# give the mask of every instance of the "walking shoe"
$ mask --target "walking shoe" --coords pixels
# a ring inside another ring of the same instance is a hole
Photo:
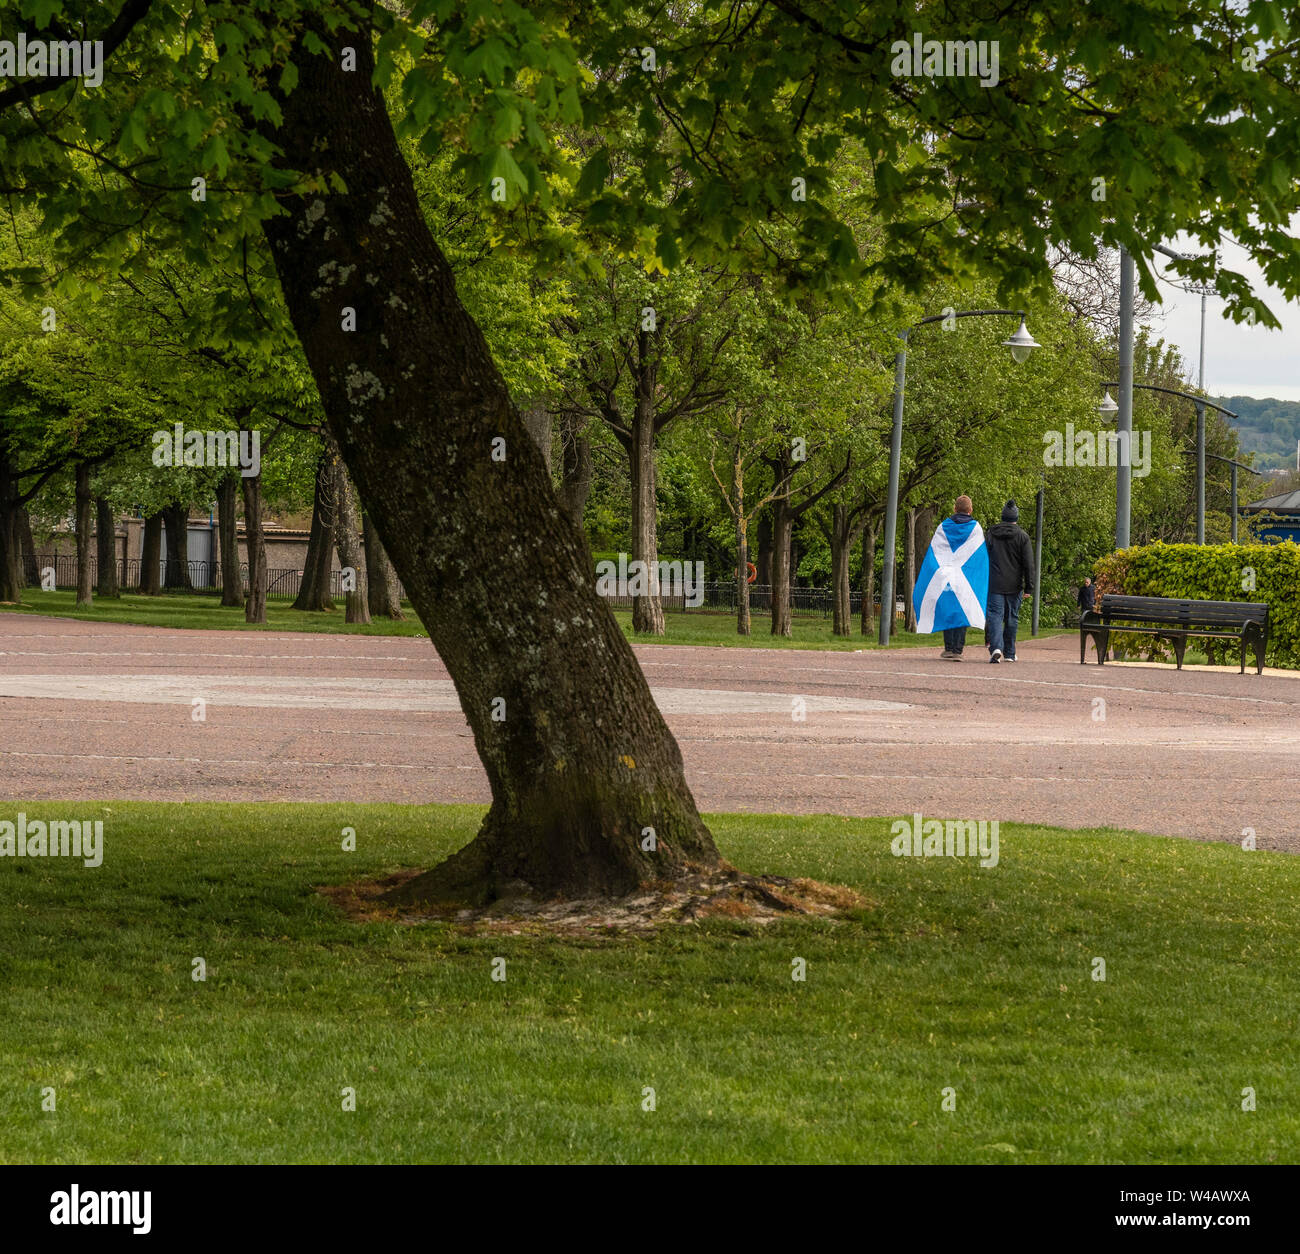
[[[1000,663],[1003,659],[1003,654],[1001,650],[994,648],[990,654],[990,663]]]
[[[941,659],[947,660],[955,658],[957,655],[948,649],[944,649],[940,655]]]
[[[1014,663],[1018,660],[1016,656],[1010,655],[1004,658],[1005,661]]]

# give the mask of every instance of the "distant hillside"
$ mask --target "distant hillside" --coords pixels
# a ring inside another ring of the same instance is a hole
[[[1243,453],[1256,453],[1255,464],[1258,468],[1277,467],[1295,467],[1297,443],[1300,439],[1300,401],[1235,396],[1211,398],[1240,415],[1233,425],[1238,432],[1240,448]]]

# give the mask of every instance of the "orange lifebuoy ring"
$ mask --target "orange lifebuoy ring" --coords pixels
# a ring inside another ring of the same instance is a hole
[[[747,561],[746,564],[748,571],[747,583],[751,584],[755,582],[757,574],[757,570],[755,564]]]

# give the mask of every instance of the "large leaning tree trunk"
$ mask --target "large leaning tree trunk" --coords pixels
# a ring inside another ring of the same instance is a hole
[[[394,620],[403,620],[398,579],[369,514],[363,513],[362,524],[366,574],[366,582],[369,611],[372,617],[384,617]]]
[[[244,508],[249,589],[245,607],[245,618],[247,623],[265,624],[267,620],[266,613],[268,570],[262,516],[262,478],[260,472],[254,476],[240,478]]]
[[[226,607],[244,607],[244,598],[237,537],[237,515],[240,475],[235,472],[224,476],[217,485],[218,537],[222,589],[221,606]]]
[[[354,504],[351,484],[341,458],[337,458],[334,492],[335,502],[335,544],[343,571],[351,571],[351,590],[345,590],[345,622],[365,624],[371,622],[366,586],[367,575],[363,568],[362,549],[357,512]]]
[[[117,565],[116,520],[110,503],[105,497],[97,497],[96,502],[96,538],[97,580],[96,595],[102,598],[118,598],[120,594]]]
[[[162,555],[162,540],[163,516],[160,511],[151,515],[145,516],[142,538],[141,560],[138,590],[143,595],[156,596],[160,594],[160,570]]]
[[[193,586],[189,572],[188,551],[188,527],[189,507],[187,503],[166,506],[163,511],[166,549],[166,566],[164,586],[168,589],[192,592]]]
[[[347,190],[283,196],[284,214],[264,223],[283,292],[334,433],[364,504],[456,688],[491,787],[493,802],[476,838],[447,861],[391,893],[392,900],[487,900],[523,882],[539,893],[626,894],[641,883],[720,863],[685,780],[682,758],[616,619],[598,595],[584,542],[552,490],[541,456],[522,423],[480,330],[458,298],[451,269],[426,226],[382,97],[371,84],[373,61],[369,38],[319,31],[325,55],[292,49],[299,78],[275,135],[285,164],[329,188],[326,171],[340,175]],[[340,72],[340,47],[356,46],[356,72]],[[343,330],[344,309],[355,311],[355,331]]]
[[[93,604],[91,569],[91,538],[93,494],[91,488],[91,466],[85,462],[79,462],[75,469],[75,525],[77,585],[76,598],[77,608],[89,607]]]
[[[292,608],[299,611],[320,612],[332,610],[331,579],[334,543],[334,488],[335,480],[334,455],[329,448],[323,450],[317,464],[312,515],[307,549],[299,591]]]

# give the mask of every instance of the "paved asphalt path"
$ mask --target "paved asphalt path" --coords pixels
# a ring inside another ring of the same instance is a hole
[[[991,666],[977,644],[959,664],[939,659],[937,648],[851,653],[639,645],[636,652],[683,751],[690,782],[704,810],[985,818],[1068,826],[1115,826],[1196,838],[1240,841],[1243,828],[1255,828],[1258,847],[1300,852],[1300,677],[1128,665],[1080,666],[1074,636],[1021,643],[1019,663]],[[488,789],[446,671],[427,639],[170,630],[13,615],[0,613],[0,800],[93,799],[486,802]],[[195,697],[207,701],[205,722],[190,717]]]

